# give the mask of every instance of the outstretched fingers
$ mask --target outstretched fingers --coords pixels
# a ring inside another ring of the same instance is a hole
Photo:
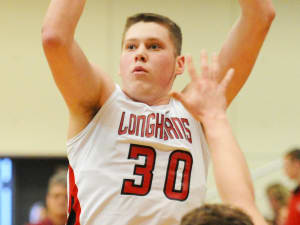
[[[222,90],[226,91],[227,88],[234,75],[235,71],[232,67],[231,69],[228,70],[223,80],[221,81],[220,86],[222,89]]]
[[[210,70],[208,62],[208,55],[206,51],[204,50],[202,50],[200,56],[201,60],[200,62],[202,74],[203,79],[204,78],[209,78],[210,74]]]
[[[192,57],[189,54],[187,57],[186,55],[187,62],[188,72],[190,76],[192,81],[193,81],[197,78],[197,74],[193,61]]]
[[[210,71],[210,75],[212,79],[217,80],[219,75],[219,66],[218,55],[215,53],[213,53],[212,57],[212,61]]]

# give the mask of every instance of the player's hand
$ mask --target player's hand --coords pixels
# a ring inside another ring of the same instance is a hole
[[[227,104],[225,94],[228,85],[234,74],[234,69],[230,69],[227,73],[224,78],[221,82],[218,81],[219,73],[219,67],[218,58],[216,54],[213,55],[211,64],[208,63],[208,56],[206,52],[202,50],[201,57],[201,75],[198,74],[193,63],[191,55],[187,57],[187,62],[188,70],[191,80],[191,82],[185,87],[183,91],[179,92],[174,92],[170,93],[170,95],[181,102],[185,107],[198,121],[203,122],[207,119],[215,119],[226,116],[226,112]]]

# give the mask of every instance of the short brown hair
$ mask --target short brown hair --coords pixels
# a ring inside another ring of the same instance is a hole
[[[177,24],[167,17],[158,14],[152,13],[139,13],[127,18],[126,24],[125,27],[122,38],[122,46],[123,44],[124,38],[126,33],[131,26],[139,22],[152,22],[157,23],[164,26],[168,29],[170,36],[175,48],[175,53],[177,56],[181,54],[182,42],[182,33],[180,28]]]
[[[65,171],[60,171],[52,175],[49,179],[47,191],[49,194],[49,192],[52,187],[53,186],[58,184],[67,187],[67,172]]]
[[[207,204],[195,209],[184,216],[181,221],[181,225],[254,225],[250,217],[242,211],[240,209],[232,207],[232,206],[221,204]]]
[[[300,161],[300,149],[296,148],[291,150],[286,154],[286,157],[288,157],[292,160],[295,160]]]
[[[277,201],[280,206],[281,207],[286,206],[288,204],[289,196],[290,192],[289,192],[288,188],[283,185],[279,183],[276,183],[269,185],[266,189],[267,194],[273,197]]]

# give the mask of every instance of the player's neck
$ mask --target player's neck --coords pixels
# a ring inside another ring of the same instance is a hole
[[[159,99],[151,100],[147,102],[144,103],[148,105],[150,106],[154,106],[165,105],[169,104],[170,98],[169,96],[164,96],[164,97]]]
[[[133,96],[133,97],[126,93],[127,92],[123,90],[124,93],[130,98],[134,101],[140,102],[146,104],[150,106],[154,106],[165,105],[169,104],[170,98],[170,96],[168,95],[166,95],[158,97],[155,98],[148,95],[148,96],[141,97],[137,98]]]

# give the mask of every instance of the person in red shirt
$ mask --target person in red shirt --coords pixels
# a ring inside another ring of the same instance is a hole
[[[67,220],[67,179],[66,174],[63,170],[63,172],[59,172],[55,174],[49,179],[47,195],[46,196],[46,216],[44,219],[37,223],[33,224],[26,224],[29,225],[65,225]]]
[[[298,185],[296,189],[293,191],[289,202],[287,219],[285,225],[300,225],[300,149],[293,149],[286,154],[284,164],[285,172],[288,177],[292,180],[296,181]]]

